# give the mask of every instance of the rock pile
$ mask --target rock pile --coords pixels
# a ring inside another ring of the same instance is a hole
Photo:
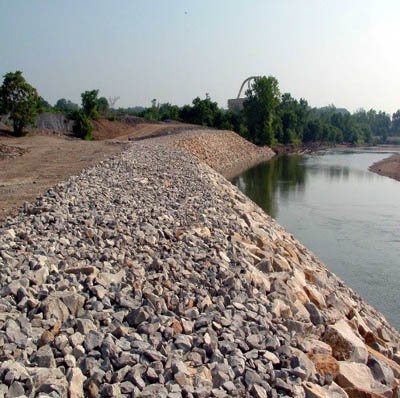
[[[206,130],[194,130],[189,133],[180,135],[176,137],[176,145],[188,152],[214,169],[226,177],[229,178],[239,174],[246,169],[258,163],[271,159],[276,154],[268,147],[259,147],[251,143],[232,131]]]
[[[396,397],[400,375],[399,334],[372,308],[348,288],[304,247],[216,172],[170,144],[171,140],[165,138],[133,144],[127,151],[53,187],[33,204],[25,204],[18,217],[6,219],[0,230],[0,397],[147,397],[170,398],[243,397],[274,398],[287,396],[300,397]]]

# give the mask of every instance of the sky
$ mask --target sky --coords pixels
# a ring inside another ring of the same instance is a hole
[[[17,70],[22,70],[26,79],[53,105],[58,98],[65,98],[80,103],[80,92],[99,88],[101,96],[109,97],[120,96],[117,106],[149,105],[153,97],[160,103],[169,102],[180,105],[190,103],[195,96],[205,97],[206,92],[224,108],[228,98],[236,98],[240,85],[245,78],[256,75],[272,75],[278,79],[281,92],[289,92],[296,98],[305,98],[311,106],[323,106],[331,104],[354,111],[359,108],[374,108],[391,113],[400,108],[400,20],[400,0],[141,0],[0,0],[0,75]]]

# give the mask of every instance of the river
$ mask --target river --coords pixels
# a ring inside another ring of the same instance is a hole
[[[281,156],[252,168],[232,180],[236,186],[317,255],[328,267],[377,309],[381,311],[396,328],[400,329],[400,182],[369,172],[368,168],[371,164],[388,156],[388,154],[365,152],[332,152],[318,154]]]

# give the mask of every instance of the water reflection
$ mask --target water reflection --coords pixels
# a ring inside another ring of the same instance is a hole
[[[300,196],[304,191],[304,186],[306,182],[306,168],[302,156],[293,155],[291,156],[282,156],[257,166],[248,170],[240,176],[233,179],[232,183],[237,186],[243,192],[273,217],[277,216],[278,209],[277,202],[278,197],[283,200],[288,200],[291,193],[295,193]]]

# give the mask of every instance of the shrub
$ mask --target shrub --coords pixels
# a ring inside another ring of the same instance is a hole
[[[72,116],[73,121],[74,119],[74,124],[73,131],[76,137],[86,140],[93,140],[93,138],[92,134],[93,128],[92,124],[90,120],[82,110],[78,110],[80,111],[75,111],[73,115]]]

